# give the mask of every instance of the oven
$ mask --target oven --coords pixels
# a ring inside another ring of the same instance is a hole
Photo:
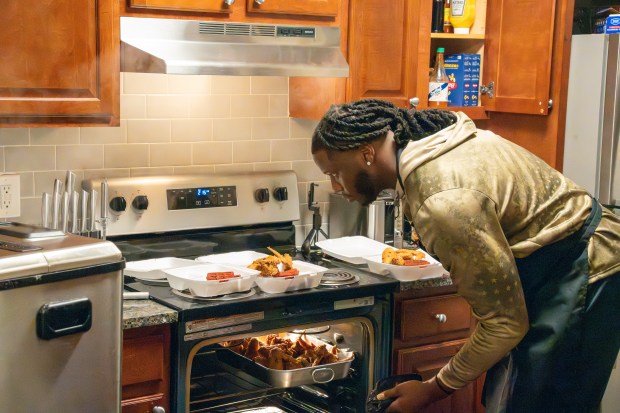
[[[391,364],[392,296],[398,285],[398,281],[316,254],[306,259],[328,269],[317,288],[282,293],[268,294],[255,287],[250,290],[219,297],[194,297],[187,291],[177,291],[164,284],[138,280],[125,276],[126,289],[150,293],[151,299],[178,311],[178,323],[173,329],[171,352],[171,407],[173,412],[234,412],[238,411],[309,412],[364,412],[366,396],[377,380],[388,375]],[[268,253],[267,246],[302,260],[295,247],[295,222],[299,221],[300,203],[297,178],[292,171],[109,179],[106,186],[107,197],[100,207],[108,209],[106,231],[107,239],[115,243],[128,262],[161,257],[195,258],[202,255],[249,250]],[[283,371],[265,368],[227,344],[277,336],[282,338],[332,348],[347,355],[347,361]],[[91,190],[100,186],[100,181],[92,180],[83,182],[84,189]]]

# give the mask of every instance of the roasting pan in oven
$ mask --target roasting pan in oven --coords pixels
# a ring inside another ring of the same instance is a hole
[[[239,367],[249,374],[259,379],[272,386],[282,388],[287,388],[319,383],[326,383],[336,380],[346,378],[354,358],[353,352],[345,351],[341,349],[337,349],[337,356],[339,361],[332,363],[286,370],[273,369],[264,366],[244,356],[229,349],[219,352],[218,357],[222,361]],[[332,346],[310,336],[304,336],[304,340],[315,345],[325,345],[328,351],[332,351]],[[291,337],[296,338],[297,334],[292,334]],[[284,335],[285,338],[290,335]]]

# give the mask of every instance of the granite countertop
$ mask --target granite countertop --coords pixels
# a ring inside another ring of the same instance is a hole
[[[401,292],[419,289],[447,286],[453,285],[451,278],[447,275],[440,277],[429,278],[418,280],[405,282],[401,281],[399,291]]]
[[[153,301],[144,299],[140,300],[132,300],[128,299],[123,301],[123,329],[128,329],[156,325],[176,323],[178,320],[178,315],[176,311]]]

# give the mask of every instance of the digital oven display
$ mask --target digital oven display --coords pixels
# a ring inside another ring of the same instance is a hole
[[[236,186],[220,186],[218,187],[208,187],[190,188],[168,189],[167,192],[168,210],[194,209],[207,208],[237,206]]]

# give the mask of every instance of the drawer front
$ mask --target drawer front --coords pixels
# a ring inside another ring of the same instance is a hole
[[[122,384],[123,386],[152,381],[159,381],[163,379],[164,365],[164,335],[155,335],[151,336],[128,339],[123,340],[123,353]]]
[[[429,342],[429,337],[438,336],[435,342],[468,337],[472,321],[472,315],[468,303],[462,298],[458,296],[443,296],[427,298],[406,300],[401,302],[400,309],[401,313],[400,336],[401,340],[415,344],[421,342]]]
[[[153,395],[147,396],[139,398],[124,400],[122,403],[122,413],[153,413],[153,409],[156,407],[164,408],[164,394],[155,394]]]
[[[398,364],[397,374],[401,374],[416,373],[421,375],[423,380],[429,379],[436,375],[442,367],[446,365],[451,358],[457,353],[467,340],[459,340],[448,342],[400,350],[397,352]]]

